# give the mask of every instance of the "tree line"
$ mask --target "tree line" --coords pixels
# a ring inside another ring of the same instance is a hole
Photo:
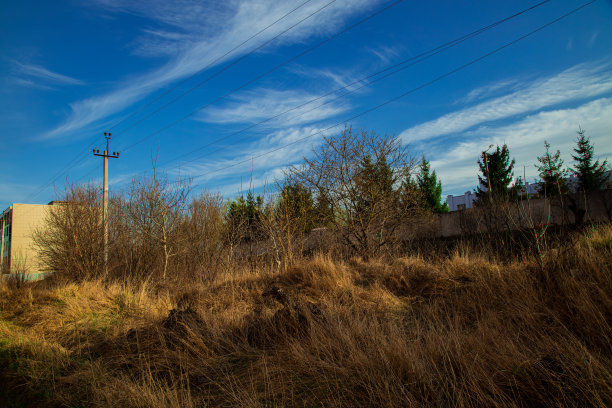
[[[220,195],[204,191],[197,195],[192,194],[189,180],[168,181],[167,176],[154,171],[151,178],[135,178],[127,191],[114,194],[110,201],[110,260],[109,275],[157,279],[191,276],[211,278],[220,271],[232,269],[238,263],[247,262],[254,270],[261,261],[285,269],[305,256],[307,242],[316,236],[329,241],[317,243],[320,249],[337,251],[340,256],[360,256],[365,259],[397,255],[404,239],[433,218],[432,214],[448,212],[448,206],[442,202],[442,184],[426,157],[415,158],[397,137],[347,127],[336,135],[328,137],[300,164],[286,169],[283,179],[268,189],[272,194],[250,192],[227,202]],[[48,270],[79,278],[104,275],[101,208],[101,195],[99,189],[90,184],[69,187],[61,205],[54,206],[44,227],[34,237],[42,261]],[[510,158],[508,146],[504,145],[491,152],[483,151],[479,162],[480,186],[477,192],[479,206],[519,194],[521,179],[512,184],[515,160]],[[578,181],[578,188],[588,191],[602,187],[607,162],[593,161],[593,147],[581,129],[576,148],[574,172]],[[569,170],[563,168],[559,152],[551,153],[546,142],[546,153],[539,158],[542,194],[547,195],[566,192],[565,176]]]
[[[537,186],[537,193],[543,197],[548,197],[564,195],[572,192],[591,193],[602,189],[606,187],[608,164],[606,159],[602,163],[595,159],[594,147],[582,128],[577,131],[578,136],[572,157],[575,164],[570,168],[564,167],[564,162],[558,149],[551,154],[550,145],[546,140],[544,143],[545,151],[543,155],[537,157],[539,164],[535,165],[541,180]],[[478,162],[480,173],[478,177],[479,186],[476,192],[477,204],[485,205],[491,202],[518,198],[524,191],[524,181],[520,177],[515,180],[513,174],[515,159],[511,159],[508,145],[496,146],[496,150],[489,153],[490,148],[482,152]],[[569,182],[569,176],[574,176],[575,182],[572,186]]]

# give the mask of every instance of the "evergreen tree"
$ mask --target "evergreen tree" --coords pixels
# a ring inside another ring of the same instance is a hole
[[[514,181],[513,185],[508,188],[508,196],[510,200],[516,200],[523,196],[527,194],[527,190],[526,187],[525,182],[521,176],[520,176]]]
[[[338,209],[334,206],[329,194],[326,190],[322,189],[318,189],[316,193],[314,205],[315,218],[316,220],[315,225],[318,226],[328,227],[332,225],[335,218],[335,214]]]
[[[491,201],[501,200],[510,198],[508,188],[513,180],[513,168],[515,163],[514,159],[510,160],[509,149],[505,143],[501,148],[498,145],[493,153],[488,153],[484,150],[478,163],[482,176],[478,176],[480,185],[476,192],[478,204],[485,204]]]
[[[442,189],[441,181],[438,181],[435,170],[430,171],[430,163],[426,160],[425,156],[423,156],[419,174],[417,176],[417,184],[422,196],[425,205],[430,209],[437,213],[441,213],[448,212],[448,206],[447,202],[441,203]]]
[[[600,164],[598,160],[593,163],[594,149],[590,142],[589,138],[585,136],[584,130],[579,128],[578,132],[577,146],[573,151],[577,154],[572,156],[575,162],[573,172],[577,179],[577,183],[576,188],[581,192],[590,192],[599,190],[605,185],[606,179],[605,173],[607,168],[607,160]]]
[[[538,187],[538,193],[543,196],[550,196],[562,194],[566,194],[568,191],[566,180],[568,171],[563,169],[563,161],[560,157],[560,151],[558,150],[553,154],[549,153],[550,145],[546,140],[544,143],[546,151],[544,155],[536,158],[540,163],[540,165],[535,165],[539,172],[539,175],[543,182]]]
[[[302,232],[307,232],[314,228],[316,223],[316,211],[313,197],[311,192],[298,182],[284,182],[276,209],[277,217],[285,218],[297,224],[296,227]]]
[[[240,240],[245,241],[251,241],[256,239],[261,231],[260,225],[263,208],[263,199],[259,194],[256,198],[250,190],[246,199],[242,196],[230,202],[227,208],[225,219],[231,231],[237,232],[240,236]]]

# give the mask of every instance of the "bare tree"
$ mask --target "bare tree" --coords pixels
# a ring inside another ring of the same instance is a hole
[[[129,201],[127,208],[135,230],[149,246],[156,246],[161,249],[163,260],[163,279],[167,274],[170,258],[178,254],[184,245],[178,241],[179,235],[175,233],[180,224],[183,217],[190,189],[190,181],[181,179],[176,182],[168,182],[167,175],[159,175],[154,168],[152,178],[148,180],[144,178],[135,178],[132,184]]]
[[[316,226],[316,213],[312,193],[302,185],[294,181],[286,180],[282,183],[278,183],[276,187],[278,195],[270,195],[266,201],[260,223],[274,252],[277,265],[282,265],[285,270],[294,262],[302,256],[307,233]]]
[[[304,158],[304,164],[291,169],[290,177],[312,191],[317,200],[318,215],[323,223],[335,229],[340,235],[344,243],[365,258],[378,254],[398,237],[394,234],[405,218],[410,207],[403,204],[401,182],[415,168],[415,161],[397,137],[388,135],[380,136],[372,132],[360,131],[355,133],[351,127],[347,127],[338,136],[324,138],[323,144],[315,150],[313,158]]]
[[[134,206],[121,194],[116,194],[110,197],[109,204],[109,250],[110,254],[109,261],[109,272],[111,276],[119,277],[118,276],[134,278],[139,278],[154,269],[158,263],[157,247],[148,236],[144,237],[138,231],[140,230],[132,218],[130,209]]]

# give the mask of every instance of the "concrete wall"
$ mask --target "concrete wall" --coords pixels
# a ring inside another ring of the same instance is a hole
[[[495,208],[474,208],[443,214],[438,217],[434,235],[442,237],[449,237],[464,234],[483,232],[504,228],[515,229],[545,224],[552,225],[566,225],[575,224],[578,216],[578,222],[594,222],[610,221],[612,217],[612,190],[608,189],[585,196],[581,194],[572,194],[564,198],[558,197],[547,199],[527,199],[502,204]]]

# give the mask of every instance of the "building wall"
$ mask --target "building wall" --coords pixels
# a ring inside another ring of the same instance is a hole
[[[465,234],[486,232],[490,228],[494,229],[509,224],[512,229],[522,228],[540,224],[555,225],[572,224],[576,222],[575,213],[569,209],[569,197],[565,197],[562,202],[559,197],[549,198],[526,199],[510,202],[492,212],[488,207],[467,209],[463,211],[456,211],[439,215],[434,235],[440,237],[449,237]],[[584,214],[583,222],[604,222],[612,220],[612,190],[608,189],[586,195],[576,194],[570,195],[579,210],[583,210]]]
[[[46,217],[51,206],[47,205],[29,204],[14,204],[9,210],[11,213],[11,232],[10,243],[4,238],[3,246],[10,245],[9,250],[10,252],[9,259],[2,259],[5,265],[10,259],[10,273],[16,273],[21,272],[34,273],[39,272],[40,268],[36,247],[34,245],[32,238],[34,231],[43,226]]]
[[[456,196],[448,195],[447,198],[448,207],[450,212],[459,211],[471,208],[473,208],[473,204],[476,198],[475,192],[467,191],[462,195]],[[541,182],[536,181],[532,183],[526,182],[524,183],[522,192],[518,194],[524,196],[528,194],[530,197],[534,197],[538,196],[540,186]],[[576,192],[578,182],[576,176],[572,175],[565,180],[572,191]],[[608,190],[612,189],[612,170],[609,170],[605,173],[606,181],[604,189]],[[486,192],[486,186],[480,186],[479,188]]]
[[[474,207],[474,203],[477,197],[475,192],[467,191],[462,195],[457,196],[447,195],[447,202],[450,212],[459,211],[472,208]],[[518,193],[523,195],[527,194],[531,197],[535,196],[538,192],[539,183],[531,183],[526,182],[523,187],[523,193]]]

